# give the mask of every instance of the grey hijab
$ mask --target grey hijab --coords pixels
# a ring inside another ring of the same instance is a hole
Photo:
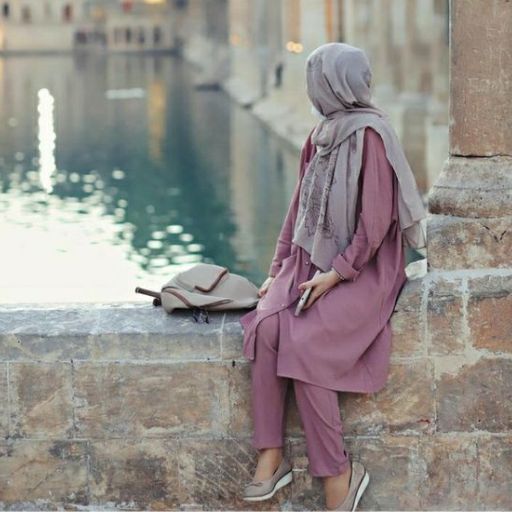
[[[344,43],[333,42],[320,46],[309,55],[306,62],[306,88],[308,96],[314,108],[322,118],[313,131],[311,140],[317,147],[317,151],[307,167],[301,184],[299,205],[292,241],[306,250],[310,255],[311,261],[323,271],[329,271],[334,257],[348,246],[356,229],[356,208],[358,192],[358,182],[362,159],[364,130],[367,125],[374,128],[382,137],[387,157],[395,172],[399,182],[399,220],[404,244],[414,248],[425,248],[426,238],[421,221],[426,217],[426,212],[414,177],[397,136],[386,113],[372,104],[370,96],[371,73],[369,61],[363,50]]]

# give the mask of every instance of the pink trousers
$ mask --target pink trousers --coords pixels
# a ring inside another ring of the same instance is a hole
[[[277,313],[264,318],[258,325],[255,358],[251,362],[251,403],[254,431],[251,445],[257,449],[284,446],[284,440],[286,395],[289,381],[293,380],[295,397],[306,440],[306,448],[309,461],[309,471],[312,476],[321,477],[338,475],[349,469],[350,460],[344,445],[342,424],[340,414],[337,391],[317,386],[300,380],[277,376],[277,354],[279,346],[279,318]]]

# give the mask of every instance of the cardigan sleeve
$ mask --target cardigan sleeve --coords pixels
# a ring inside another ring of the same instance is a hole
[[[269,276],[274,277],[279,272],[283,259],[290,255],[294,228],[296,216],[298,211],[300,186],[307,166],[313,155],[316,149],[314,145],[311,141],[311,137],[313,130],[311,130],[301,150],[299,169],[299,176],[289,204],[288,210],[279,234],[274,253],[268,272]]]
[[[336,255],[332,262],[332,268],[348,280],[355,280],[366,263],[370,261],[383,241],[393,221],[393,195],[394,171],[386,156],[384,144],[379,134],[368,126],[365,131],[357,211],[359,212],[357,226],[353,237],[350,243],[343,252]]]

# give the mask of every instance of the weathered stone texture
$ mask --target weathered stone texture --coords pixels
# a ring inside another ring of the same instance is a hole
[[[186,363],[164,364],[77,363],[75,369],[75,412],[77,429],[80,435],[92,438],[115,437],[154,437],[182,434],[214,434],[226,431],[228,416],[228,382],[225,365],[190,362]]]
[[[460,368],[454,367],[451,373],[443,373],[437,383],[437,421],[439,432],[464,432],[485,431],[497,433],[510,433],[512,429],[512,402],[510,398],[512,394],[512,359],[482,358],[473,363],[465,362]]]
[[[476,445],[476,438],[467,436],[453,436],[440,436],[426,437],[419,440],[419,457],[422,462],[424,474],[424,478],[419,490],[421,510],[478,510],[478,453]]]
[[[499,154],[512,155],[512,138],[510,134],[512,114],[512,53],[511,49],[512,33],[512,4],[506,0],[451,0],[451,7],[451,50],[450,87],[450,144],[453,154],[481,156]],[[483,25],[482,16],[486,17]]]
[[[461,279],[448,280],[441,278],[436,281],[434,286],[430,287],[428,294],[427,315],[427,333],[429,348],[429,353],[437,355],[444,354],[459,354],[464,351],[465,343],[465,327],[463,315],[463,299],[461,287],[463,283]]]
[[[397,432],[421,432],[425,433],[432,432],[435,426],[435,411],[432,391],[433,385],[433,370],[431,361],[424,359],[420,359],[401,364],[391,364],[388,382],[382,391],[372,394],[340,393],[341,412],[346,434],[373,435]]]
[[[182,503],[187,502],[187,491],[181,489],[179,483],[179,464],[178,441],[153,439],[149,440],[117,439],[91,441],[89,468],[90,472],[89,484],[91,505],[101,506],[107,503],[114,504],[119,508],[134,508],[148,510],[163,510],[176,509]]]
[[[28,508],[54,506],[58,504],[65,506],[72,505],[87,505],[89,501],[87,483],[87,442],[57,440],[53,441],[16,440],[14,441],[2,441],[0,445],[0,508],[4,509],[13,504],[18,504],[25,509],[26,504],[31,504]]]
[[[477,439],[478,461],[478,504],[480,509],[493,508],[499,510],[510,510],[512,507],[512,502],[510,484],[512,480],[512,436],[510,433],[498,436],[481,436]]]
[[[440,174],[428,195],[428,207],[429,213],[479,219],[508,216],[512,215],[512,157],[502,156],[474,158],[459,157],[451,155],[445,162]]]
[[[423,334],[424,324],[422,321],[422,300],[424,280],[420,279],[415,279],[406,283],[403,288],[396,304],[395,309],[391,318],[391,325],[393,334],[392,341],[392,358],[426,355],[426,345],[423,341]]]
[[[73,421],[71,367],[71,363],[32,363],[10,363],[9,369],[10,391],[11,435],[15,437],[25,437],[47,439],[61,439],[73,436]]]
[[[29,314],[23,309],[6,306],[0,310],[0,356],[2,360],[21,361],[57,361],[82,360],[112,361],[129,360],[152,361],[194,359],[220,359],[220,336],[223,319],[223,314],[211,315],[209,324],[192,322],[190,311],[178,310],[171,316],[164,313],[162,309],[138,303],[132,305],[101,307],[77,306],[29,309]]]
[[[447,270],[481,268],[509,268],[512,249],[512,216],[483,219],[477,219],[437,215],[430,215],[430,221],[427,225],[427,249],[429,254],[428,265],[430,270],[437,269]]]
[[[255,469],[255,456],[256,452],[247,441],[234,439],[220,440],[204,440],[184,439],[180,442],[179,453],[180,484],[184,494],[184,503],[206,504],[211,509],[222,509],[226,507],[237,509],[252,509],[253,505],[242,500],[241,493],[244,482],[250,481]],[[289,493],[289,489],[283,489],[283,494],[275,499],[280,501]],[[259,508],[266,510],[268,503]]]
[[[506,275],[504,276],[489,276],[469,279],[468,286],[469,291],[468,310],[468,321],[472,345],[476,348],[486,349],[498,353],[512,353],[512,276]]]

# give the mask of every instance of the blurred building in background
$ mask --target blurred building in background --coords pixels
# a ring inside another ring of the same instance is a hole
[[[149,51],[160,50],[171,50],[175,48],[176,41],[172,34],[171,9],[168,0],[7,0],[0,3],[0,53],[41,52],[67,52],[75,50]],[[179,6],[180,1],[173,1],[172,6]]]
[[[72,49],[75,31],[78,24],[83,21],[84,11],[84,0],[5,0],[0,3],[0,48],[1,52],[10,51],[43,51],[52,50],[67,51]]]
[[[201,70],[200,82],[211,85],[217,83],[241,104],[249,108],[282,136],[300,148],[315,121],[310,111],[310,104],[305,92],[305,61],[311,51],[325,42],[341,41],[363,48],[368,54],[373,70],[373,92],[375,101],[390,114],[395,128],[403,144],[421,189],[426,193],[439,172],[448,153],[448,0],[188,0],[179,12],[182,21],[177,28],[177,36],[183,44],[183,54],[186,59],[195,62]]]
[[[271,126],[275,132],[299,148],[315,122],[305,90],[305,61],[311,51],[325,42],[341,41],[361,47],[367,52],[373,68],[373,91],[375,102],[389,113],[423,193],[428,190],[442,167],[448,151],[448,0],[6,0],[0,3],[0,53],[41,51],[122,52],[171,51],[180,54],[197,68],[196,85],[203,87],[221,87],[233,98]]]

